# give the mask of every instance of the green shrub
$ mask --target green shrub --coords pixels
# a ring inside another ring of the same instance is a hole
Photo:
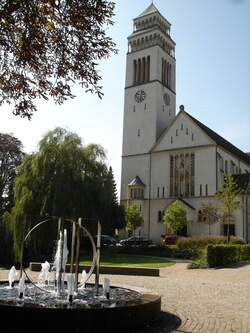
[[[197,258],[193,261],[187,265],[188,270],[189,269],[193,269],[208,268],[207,257],[207,250],[206,248],[202,250],[198,258]]]
[[[241,249],[242,245],[228,245],[220,244],[218,245],[208,245],[207,250],[207,261],[209,266],[212,267],[224,266],[225,265],[235,263],[241,260]]]
[[[177,247],[181,250],[189,249],[189,250],[193,252],[193,256],[197,257],[201,255],[202,251],[210,244],[215,244],[213,245],[220,244],[227,244],[227,238],[223,236],[213,237],[205,236],[201,236],[199,237],[190,237],[182,238],[178,239],[177,243]],[[241,238],[235,237],[231,237],[230,244],[245,244],[245,243]]]
[[[250,244],[246,245],[242,245],[241,248],[240,256],[240,260],[250,260]]]
[[[187,268],[190,269],[201,269],[208,268],[208,264],[206,258],[202,258],[204,257],[200,258],[199,258],[193,261],[187,265]]]
[[[198,236],[196,237],[185,237],[178,239],[177,244],[178,248],[191,248],[195,249],[204,248],[209,244],[226,244],[227,242],[227,238],[223,236],[212,237],[206,236]],[[245,244],[244,240],[238,237],[231,237],[230,242],[230,244]]]

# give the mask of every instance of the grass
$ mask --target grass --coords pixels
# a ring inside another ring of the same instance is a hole
[[[152,257],[141,256],[137,255],[109,254],[103,254],[102,256],[101,254],[100,264],[104,266],[127,267],[137,267],[156,268],[160,268],[170,266],[175,264],[175,262],[171,261],[168,260],[164,258]],[[92,262],[92,258],[91,260],[90,256],[84,255],[86,256],[81,256],[80,260],[80,264],[83,265],[90,265]]]

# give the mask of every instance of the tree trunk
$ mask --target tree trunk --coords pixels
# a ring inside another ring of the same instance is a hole
[[[230,241],[230,229],[229,231],[230,227],[229,229],[230,225],[230,220],[228,216],[228,222],[227,227],[228,225],[227,234],[227,243],[231,242]]]

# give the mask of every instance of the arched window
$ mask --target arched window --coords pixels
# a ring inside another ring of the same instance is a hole
[[[147,66],[146,78],[146,82],[150,81],[150,56],[147,56],[147,64],[146,68]]]
[[[168,87],[169,83],[169,63],[167,63],[166,68],[166,78],[165,82]]]
[[[137,78],[137,83],[140,83],[141,81],[141,66],[142,68],[141,63],[141,59],[139,59],[138,62]]]
[[[172,72],[171,74],[172,70],[172,66],[170,63],[169,65],[168,72],[169,70],[168,75],[168,85],[171,89],[171,82]]]
[[[143,57],[142,62],[142,82],[145,82],[146,80],[146,61],[145,57]]]
[[[162,57],[162,82],[165,82],[163,81],[164,79],[164,60]]]
[[[133,78],[134,84],[138,83],[137,82],[137,62],[138,61],[134,60],[134,71],[133,75],[134,73]]]
[[[167,82],[168,68],[168,64],[166,60],[165,59],[164,73],[164,83],[166,86]]]
[[[158,222],[162,222],[162,212],[160,211],[158,211]]]
[[[202,210],[199,210],[198,213],[198,222],[201,223],[203,222],[203,217]]]

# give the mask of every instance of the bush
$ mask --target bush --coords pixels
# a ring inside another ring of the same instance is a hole
[[[250,246],[249,244],[247,245],[242,245],[241,247],[241,251],[240,256],[241,256],[240,260],[250,260]]]
[[[188,247],[191,248],[196,248],[205,247],[209,244],[226,244],[227,242],[227,238],[223,236],[212,237],[206,236],[199,236],[195,237],[187,237],[179,238],[177,242],[178,247],[180,248],[184,248]],[[238,237],[231,237],[230,240],[230,244],[245,244],[244,240]]]
[[[207,248],[203,249],[201,253],[198,258],[197,258],[193,261],[187,265],[188,270],[189,269],[193,269],[208,268],[207,255]]]
[[[208,264],[210,267],[214,267],[221,266],[238,262],[242,260],[250,260],[250,245],[225,245],[219,244],[221,245],[208,245],[207,250],[207,260]]]
[[[213,237],[205,236],[202,236],[198,237],[190,237],[182,238],[178,239],[177,244],[178,248],[182,250],[187,249],[192,250],[196,256],[200,255],[203,250],[210,244],[227,244],[227,238],[223,236]],[[245,244],[245,243],[241,238],[235,237],[231,237],[230,244]]]

